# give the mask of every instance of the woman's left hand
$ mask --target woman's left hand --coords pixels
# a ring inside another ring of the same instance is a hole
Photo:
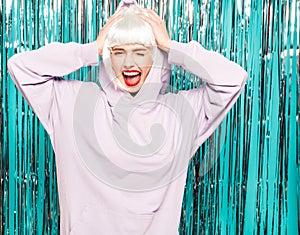
[[[170,38],[166,29],[165,22],[159,17],[157,13],[152,10],[148,9],[144,9],[148,14],[148,16],[142,13],[138,14],[140,18],[141,18],[148,23],[151,27],[157,43],[157,46],[161,49],[167,52],[169,52],[172,40]]]

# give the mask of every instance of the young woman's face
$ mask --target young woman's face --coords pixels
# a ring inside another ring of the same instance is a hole
[[[123,44],[125,45],[115,46],[111,48],[111,55],[112,67],[117,77],[124,87],[131,93],[135,93],[139,91],[145,80],[151,68],[153,62],[151,49],[142,45],[138,44]]]

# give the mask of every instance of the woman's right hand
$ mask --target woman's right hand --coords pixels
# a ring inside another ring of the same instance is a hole
[[[99,33],[97,37],[96,41],[98,45],[98,53],[101,57],[102,53],[103,47],[106,36],[109,30],[113,24],[121,18],[123,17],[122,11],[120,11],[122,8],[113,14],[102,28]]]

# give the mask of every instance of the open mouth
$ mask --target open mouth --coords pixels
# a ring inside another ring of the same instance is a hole
[[[141,78],[141,72],[136,70],[124,70],[122,73],[125,83],[128,86],[135,86],[140,82]]]

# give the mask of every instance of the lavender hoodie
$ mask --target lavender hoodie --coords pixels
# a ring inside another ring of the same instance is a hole
[[[158,49],[154,56],[154,62],[146,81],[137,95],[133,97],[127,92],[110,81],[102,63],[99,76],[101,87],[91,82],[68,80],[60,78],[84,66],[98,66],[98,49],[95,42],[87,44],[67,43],[52,43],[40,49],[15,55],[8,61],[8,68],[14,82],[36,114],[50,136],[56,156],[56,165],[61,218],[60,229],[61,234],[74,234],[135,235],[178,234],[178,230],[188,162],[198,148],[213,132],[236,101],[241,92],[248,75],[241,67],[215,52],[207,51],[198,43],[194,41],[186,44],[173,41],[168,55]],[[170,64],[180,65],[186,70],[202,78],[206,83],[199,89],[181,91],[175,94],[165,92],[170,79]]]

